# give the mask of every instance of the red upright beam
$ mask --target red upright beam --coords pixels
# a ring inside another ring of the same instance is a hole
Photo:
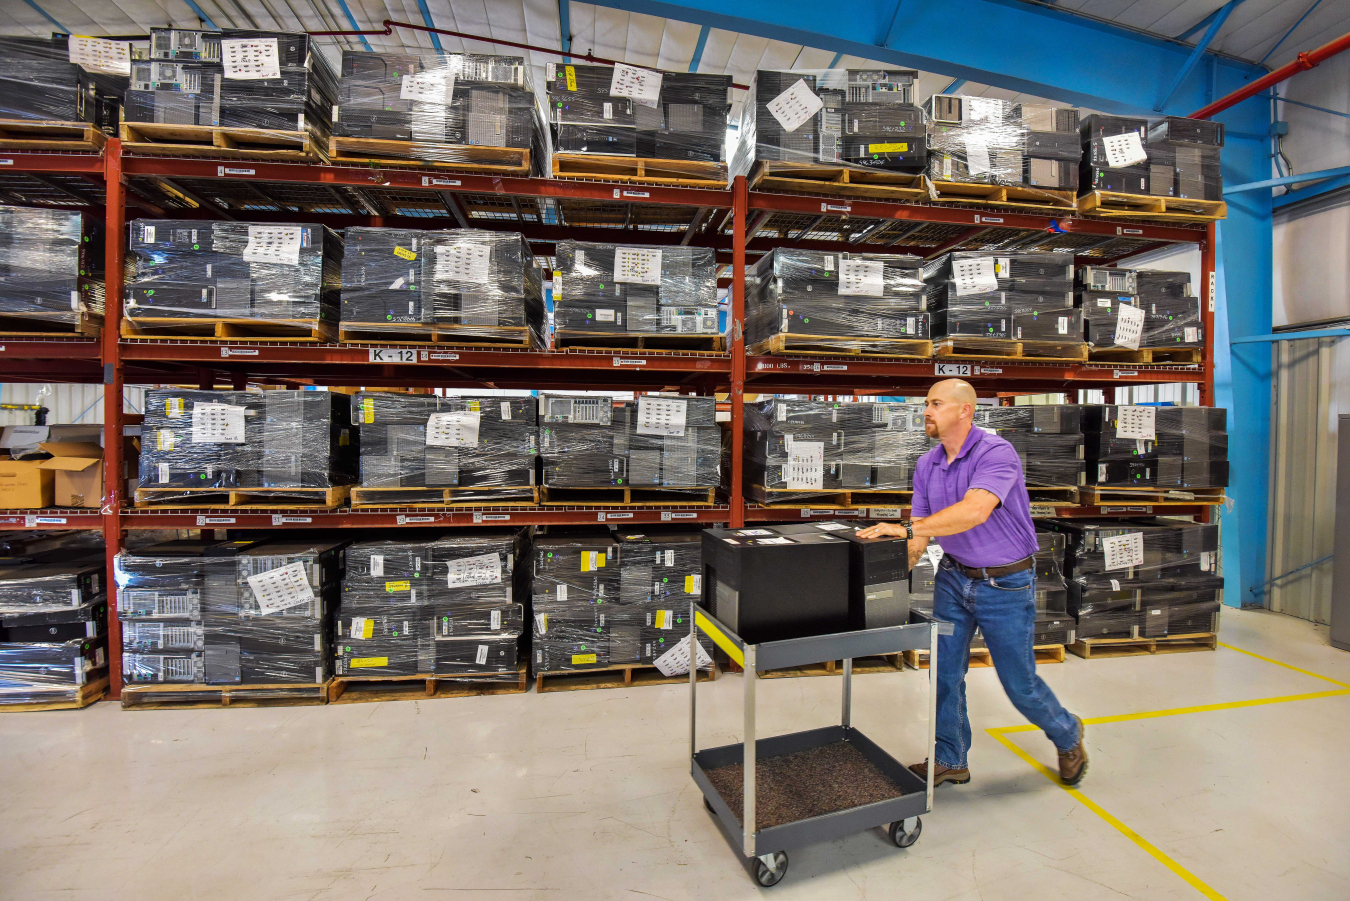
[[[1207,228],[1207,236],[1200,246],[1201,254],[1201,290],[1200,304],[1203,334],[1201,364],[1204,379],[1199,386],[1199,406],[1213,406],[1215,401],[1214,382],[1215,359],[1214,354],[1214,305],[1216,292],[1215,257],[1215,246],[1216,224],[1210,223]]]
[[[746,218],[748,211],[748,188],[745,176],[737,176],[733,184],[733,269],[729,326],[731,330],[731,377],[730,381],[731,435],[730,525],[734,528],[743,527],[745,520],[745,508],[743,479],[744,465],[744,387],[746,375],[746,356],[744,338],[745,308],[745,266]]]
[[[122,176],[121,141],[115,138],[109,140],[105,148],[106,235],[105,242],[105,305],[101,352],[104,375],[104,473],[103,526],[106,549],[108,648],[112,698],[119,699],[122,686],[122,645],[118,615],[118,593],[114,577],[116,557],[122,546],[121,510],[125,480],[123,461],[123,370],[119,356],[119,336],[122,307],[124,248],[126,225]]]

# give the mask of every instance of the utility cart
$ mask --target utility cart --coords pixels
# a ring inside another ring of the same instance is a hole
[[[692,777],[704,795],[704,803],[755,881],[763,887],[776,885],[788,871],[788,850],[889,824],[889,838],[902,849],[917,842],[922,826],[920,815],[931,810],[933,786],[931,765],[926,782],[851,725],[852,659],[926,648],[930,655],[928,705],[927,760],[934,757],[938,623],[921,623],[751,644],[695,604],[691,606],[691,648],[700,630],[743,668],[744,742],[699,751],[696,738],[697,670],[691,666],[690,752]],[[755,691],[760,671],[843,659],[841,724],[756,740]],[[757,761],[756,767],[743,766],[747,756]]]

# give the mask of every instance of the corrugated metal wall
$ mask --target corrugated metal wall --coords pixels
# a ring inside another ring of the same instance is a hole
[[[0,383],[0,404],[41,404],[49,409],[48,424],[91,424],[104,422],[102,405],[103,391],[102,385],[76,384],[34,384]],[[139,413],[143,410],[145,388],[141,386],[129,386],[124,390],[125,408],[128,412]],[[0,410],[0,426],[32,424],[33,412],[21,410]]]
[[[1329,338],[1278,342],[1273,346],[1274,402],[1272,413],[1269,540],[1266,568],[1270,577],[1284,575],[1333,553],[1337,525],[1335,514],[1337,415],[1350,412],[1350,344]],[[1329,621],[1332,570],[1330,560],[1296,574],[1270,587],[1264,602],[1272,610],[1321,623]]]

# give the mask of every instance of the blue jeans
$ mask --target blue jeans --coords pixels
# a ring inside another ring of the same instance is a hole
[[[967,714],[965,678],[968,669],[970,644],[976,627],[980,628],[1007,696],[1020,713],[1043,730],[1059,750],[1071,750],[1078,744],[1078,726],[1075,719],[1059,702],[1051,690],[1036,673],[1034,656],[1035,586],[1033,567],[997,578],[971,579],[958,569],[944,556],[934,585],[934,619],[953,624],[954,634],[939,636],[937,685],[936,764],[948,767],[967,768],[972,736]]]

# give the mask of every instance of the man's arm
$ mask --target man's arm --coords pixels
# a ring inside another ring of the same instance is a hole
[[[909,569],[913,570],[919,561],[925,554],[927,550],[928,539],[923,539],[915,538],[908,546]]]
[[[941,537],[961,533],[985,522],[1000,503],[998,496],[983,488],[972,488],[967,491],[962,500],[927,517],[912,521],[915,538]]]

